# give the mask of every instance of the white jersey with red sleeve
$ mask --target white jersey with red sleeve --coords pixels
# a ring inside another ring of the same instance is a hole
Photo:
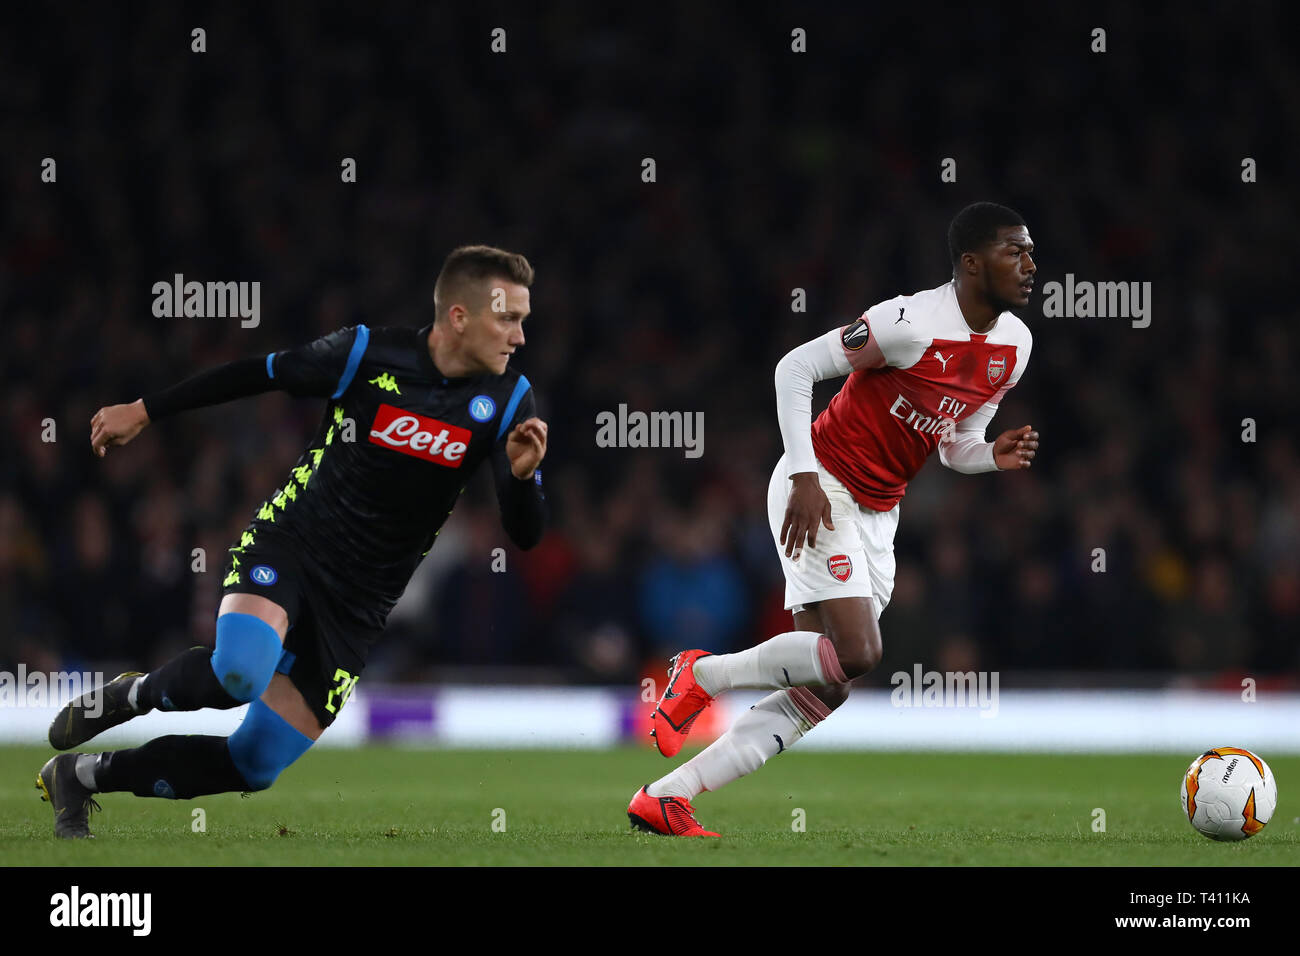
[[[859,319],[808,344],[810,359],[798,369],[819,379],[848,373],[848,380],[811,427],[811,453],[846,486],[860,505],[878,511],[890,511],[904,495],[906,486],[937,447],[944,465],[966,473],[995,470],[991,443],[984,440],[984,431],[1003,396],[1020,380],[1029,358],[1033,338],[1024,323],[1011,312],[1003,312],[986,334],[972,333],[959,308],[953,281],[937,288],[891,299],[873,306]],[[787,413],[781,421],[787,447],[788,473],[807,469],[806,432],[794,426]],[[778,407],[784,378],[778,365]],[[782,361],[789,380],[792,354]]]

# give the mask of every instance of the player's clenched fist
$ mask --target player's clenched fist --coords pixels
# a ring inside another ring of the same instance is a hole
[[[506,449],[511,465],[512,474],[519,480],[530,478],[544,457],[546,451],[547,431],[548,425],[540,418],[534,417],[526,420],[515,427],[508,435]]]
[[[100,457],[104,456],[109,445],[124,445],[133,439],[150,421],[142,399],[132,403],[109,406],[100,408],[91,419],[91,442],[93,452]]]
[[[1038,446],[1039,433],[1027,425],[1014,430],[1008,431],[998,436],[994,443],[994,453],[995,463],[1000,470],[1026,469],[1030,467]]]
[[[781,544],[784,548],[786,556],[794,560],[799,560],[806,539],[809,547],[815,547],[819,524],[824,524],[827,529],[835,530],[831,518],[831,506],[814,471],[791,475],[792,487],[781,532]]]

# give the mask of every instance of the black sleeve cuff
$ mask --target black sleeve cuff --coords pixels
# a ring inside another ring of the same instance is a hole
[[[276,388],[276,382],[267,375],[266,362],[265,357],[241,359],[203,371],[173,386],[143,397],[146,412],[152,423],[181,411],[218,404],[246,396],[262,393]]]
[[[545,498],[540,484],[535,481],[536,475],[520,480],[508,472],[505,478],[499,485],[499,498],[503,526],[513,542],[523,550],[531,549],[539,542],[545,529],[546,517]]]

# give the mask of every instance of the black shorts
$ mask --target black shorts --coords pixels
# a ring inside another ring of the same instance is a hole
[[[281,606],[287,614],[289,624],[277,672],[285,674],[302,695],[323,728],[329,726],[350,697],[366,663],[369,646],[381,635],[386,615],[360,608],[341,597],[337,585],[331,584],[315,562],[289,538],[260,529],[251,542],[229,552],[222,578],[221,594],[241,593],[261,595]]]

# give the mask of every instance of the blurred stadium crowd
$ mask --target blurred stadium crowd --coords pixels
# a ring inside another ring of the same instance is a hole
[[[499,526],[488,473],[477,475],[391,620],[366,677],[392,679],[483,675],[621,683],[678,648],[740,649],[791,627],[763,502],[781,444],[774,413],[773,366],[787,350],[887,298],[947,281],[946,223],[967,202],[988,198],[1020,209],[1036,243],[1040,291],[1024,317],[1036,337],[1031,364],[988,433],[1033,423],[1043,440],[1031,472],[966,477],[929,462],[902,502],[896,589],[882,620],[886,656],[873,681],[912,667],[1169,675],[1231,682],[1243,674],[1289,681],[1300,663],[1300,509],[1292,256],[1300,70],[1267,6],[1245,4],[1229,23],[1119,3],[1021,27],[981,17],[954,29],[926,29],[921,11],[721,14],[677,2],[648,13],[546,6],[507,16],[407,4],[327,15],[311,7],[91,10],[52,31],[31,25],[0,37],[4,203],[0,203],[3,410],[0,476],[0,668],[152,667],[188,645],[210,641],[225,550],[305,446],[323,405],[275,393],[166,420],[99,461],[88,452],[90,415],[221,362],[291,346],[347,324],[423,326],[440,260],[457,244],[486,241],[526,254],[537,269],[527,346],[514,360],[535,385],[551,439],[544,471],[554,525],[537,550],[516,552]],[[1044,318],[1040,290],[1069,273],[1083,280],[1152,282],[1154,320],[1143,330],[1122,319]],[[191,280],[260,281],[262,320],[154,318],[151,286],[178,273]],[[618,408],[704,412],[705,451],[597,448],[595,416]],[[1107,28],[1107,53],[1088,51],[1094,25]],[[941,158],[957,159],[958,182],[939,182]],[[790,52],[793,26],[808,30],[808,53]],[[342,158],[357,159],[358,183],[340,183]],[[39,182],[43,157],[57,159],[57,184]],[[492,27],[506,27],[507,53],[489,51]],[[207,29],[207,53],[190,52],[192,27]],[[1258,160],[1258,183],[1240,181],[1245,156]],[[493,572],[491,550],[507,547],[507,573]],[[839,382],[819,385],[814,408],[822,409]],[[807,290],[807,312],[791,311],[793,289]],[[643,158],[656,160],[656,182],[642,182]],[[193,548],[205,549],[206,573],[192,571]],[[58,441],[42,441],[43,419],[54,419]],[[1256,441],[1243,442],[1243,418],[1255,419]]]

